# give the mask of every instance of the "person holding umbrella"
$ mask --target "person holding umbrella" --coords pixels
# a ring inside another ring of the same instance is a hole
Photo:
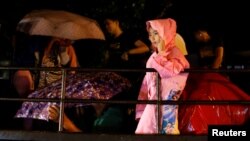
[[[36,51],[35,54],[38,64],[36,65],[43,67],[79,67],[78,60],[73,46],[72,45],[72,40],[55,37],[52,37],[48,44],[45,48],[43,52]],[[77,132],[90,130],[91,124],[95,118],[95,114],[98,110],[103,109],[105,105],[101,106],[101,104],[92,104],[88,106],[79,106],[65,109],[63,125],[64,130],[71,132]],[[41,71],[39,78],[38,89],[42,88],[47,87],[56,81],[61,79],[62,73],[61,71],[56,71]],[[59,108],[56,104],[48,107],[48,118],[52,121],[58,123],[59,112]],[[44,128],[39,126],[40,120],[32,120],[31,123],[34,129],[40,128]],[[69,73],[75,73],[73,70]],[[78,112],[82,110],[84,112]],[[87,122],[83,121],[86,120]]]
[[[51,37],[47,38],[49,39],[46,47],[39,47],[44,49],[35,49],[34,55],[36,60],[35,62],[35,66],[40,67],[79,67],[78,62],[76,54],[73,46],[72,45],[72,41],[68,39],[59,38],[57,37]],[[43,88],[48,86],[52,83],[56,81],[61,79],[62,73],[59,69],[59,71],[49,71],[45,70],[43,71],[39,71],[41,72],[34,75],[38,75],[38,76],[35,81],[38,82],[38,86],[35,87],[38,89]],[[38,120],[29,119],[25,120],[24,120],[26,125],[28,120],[29,124],[28,128],[25,125],[25,129],[29,129],[27,130],[33,129],[37,130],[35,129],[45,128],[40,126],[43,124]],[[20,88],[23,87],[16,84],[15,87],[18,90],[22,90],[26,89],[26,87]],[[33,85],[35,85],[32,78],[29,79]],[[41,44],[40,42],[36,42],[36,44]],[[26,93],[27,97],[30,93]],[[29,71],[25,71],[25,72],[30,73]],[[44,40],[38,40],[41,41],[46,41]]]
[[[34,10],[28,13],[18,22],[16,30],[21,33],[25,33],[29,35],[36,36],[48,37],[52,37],[46,48],[42,48],[41,55],[36,50],[35,55],[39,67],[61,67],[65,66],[70,67],[79,67],[78,62],[75,51],[72,45],[72,41],[83,39],[96,39],[105,40],[105,37],[100,27],[96,21],[87,17],[74,13],[66,11],[60,10],[54,10],[43,9],[39,10]],[[51,82],[59,78],[59,71],[57,72],[42,72],[40,78],[38,86],[39,88],[45,86]],[[43,44],[42,42],[38,45]]]
[[[94,130],[100,132],[105,131],[109,128],[103,126],[113,126],[110,132],[112,132],[119,129],[117,126],[122,124],[120,117],[122,117],[122,112],[114,108],[109,108],[106,104],[102,104],[96,103],[98,104],[93,104],[86,106],[78,106],[74,108],[69,108],[65,111],[63,119],[64,119],[63,123],[63,127],[65,131],[72,132],[90,132]],[[41,67],[79,67],[77,57],[74,49],[72,45],[72,41],[68,39],[65,39],[53,37],[45,49],[40,62]],[[43,88],[60,79],[61,79],[61,71],[41,71],[40,76],[38,88]],[[56,104],[48,107],[48,118],[52,121],[58,123],[59,113],[59,108]],[[107,114],[111,112],[113,114]],[[108,119],[112,119],[112,123],[110,120]],[[118,114],[120,116],[115,116]],[[100,123],[101,119],[103,121]],[[105,128],[106,130],[101,129]],[[109,118],[105,117],[109,116]],[[39,56],[38,59],[39,61]]]
[[[74,48],[71,43],[72,43],[72,41],[68,39],[57,38],[53,37],[46,48],[45,49],[42,57],[41,60],[40,66],[43,67],[79,67],[79,66],[76,54]],[[39,88],[43,87],[47,85],[56,80],[61,79],[61,71],[41,71],[40,76],[38,87]],[[35,53],[36,59],[37,57],[38,62],[40,62],[39,55],[36,55]]]
[[[36,10],[29,13],[18,23],[17,30],[31,35],[47,36],[52,37],[45,48],[39,53],[36,52],[35,55],[38,60],[38,66],[45,67],[79,67],[77,56],[72,45],[72,40],[89,39],[105,40],[105,37],[99,25],[95,20],[70,12],[57,10]],[[113,72],[97,72],[93,73],[73,73],[67,74],[66,80],[65,93],[65,98],[94,99],[110,99],[115,95],[122,92],[130,87],[130,82],[125,78]],[[61,81],[61,71],[41,71],[39,80],[38,89],[27,96],[30,98],[57,98],[61,97],[62,82]],[[39,119],[50,121],[48,120],[57,121],[50,117],[54,113],[58,115],[58,110],[53,105],[58,106],[58,103],[30,102],[24,102],[22,106],[18,111],[15,117]],[[87,115],[88,119],[96,119],[90,115],[97,114],[97,115],[102,114],[105,116],[102,109],[106,109],[106,114],[110,112],[116,114],[120,114],[116,109],[110,108],[106,108],[106,106],[96,105],[93,104],[87,105],[83,103],[66,103],[64,107],[70,109],[74,106],[76,110],[74,113],[67,113],[68,119],[74,124],[80,127],[78,123],[76,123],[72,117],[76,113],[82,113],[82,109],[77,107],[83,107],[84,115]],[[93,123],[82,117],[80,120],[84,122]],[[103,120],[99,118],[100,119],[94,124],[97,125]],[[115,123],[113,118],[107,123]],[[65,124],[69,123],[65,120],[64,119]],[[76,131],[75,129],[70,131]],[[114,130],[114,128],[109,128]]]

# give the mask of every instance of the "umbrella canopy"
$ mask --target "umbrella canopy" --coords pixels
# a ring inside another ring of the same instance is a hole
[[[80,73],[68,75],[66,79],[66,85],[65,98],[84,99],[109,99],[118,94],[126,90],[131,87],[130,82],[125,78],[115,73],[111,72],[96,72],[94,73]],[[47,107],[53,104],[57,104],[59,103],[47,102],[24,102],[21,107],[18,111],[15,117],[24,118],[32,118],[44,120],[48,120],[48,114]],[[54,82],[50,85],[39,89],[35,91],[28,96],[30,98],[60,98],[61,94],[61,79]],[[66,103],[64,107],[80,106],[84,106],[84,103]]]
[[[77,14],[65,11],[59,10],[36,10],[31,12],[24,16],[24,17],[17,25],[17,31],[23,32],[28,34],[31,35],[37,35],[50,36],[68,39],[74,40],[83,39],[99,39],[104,40],[105,38],[104,34],[101,29],[98,23],[94,20]]]

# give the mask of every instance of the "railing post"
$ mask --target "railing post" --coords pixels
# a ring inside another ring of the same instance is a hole
[[[157,122],[158,134],[162,133],[161,132],[161,102],[160,104],[161,100],[161,95],[159,91],[160,89],[160,77],[158,72],[154,72],[152,73],[157,73],[157,80],[156,78],[157,84],[156,82],[157,86],[156,87],[157,91],[156,89],[157,97]]]
[[[65,93],[66,79],[66,70],[64,69],[62,69],[62,80],[61,91],[60,102],[60,106],[59,121],[59,129],[58,127],[59,132],[63,131],[63,125],[64,121],[63,117],[64,113],[64,105]]]

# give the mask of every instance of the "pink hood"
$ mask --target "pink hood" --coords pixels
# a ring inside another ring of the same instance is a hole
[[[150,27],[157,31],[162,39],[163,39],[165,43],[165,47],[167,50],[175,45],[174,44],[175,39],[174,41],[176,34],[176,30],[177,26],[175,20],[171,19],[172,18],[168,18],[166,19],[161,19],[151,20],[146,22],[147,30],[149,30],[149,26]]]

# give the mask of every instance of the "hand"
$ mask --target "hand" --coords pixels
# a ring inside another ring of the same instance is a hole
[[[124,52],[121,57],[122,60],[127,61],[129,60],[128,55],[128,53],[126,52]]]
[[[80,129],[69,119],[65,113],[64,112],[63,119],[64,119],[63,122],[63,127],[66,131],[73,132],[81,132],[81,129]],[[53,106],[49,106],[48,109],[48,113],[49,119],[53,121],[58,123],[59,121],[59,107],[55,105],[51,105]]]
[[[51,105],[53,106],[49,106],[48,109],[48,115],[49,119],[55,122],[59,122],[59,107],[55,105]]]

